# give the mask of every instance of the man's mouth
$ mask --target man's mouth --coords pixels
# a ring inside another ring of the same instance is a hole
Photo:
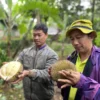
[[[39,43],[39,41],[35,41],[35,43]]]

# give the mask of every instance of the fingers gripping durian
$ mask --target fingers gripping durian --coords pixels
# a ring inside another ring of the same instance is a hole
[[[9,62],[3,65],[0,70],[0,74],[1,78],[5,81],[12,82],[18,79],[17,78],[17,77],[19,73],[23,70],[23,67],[21,63],[17,61],[13,61]]]
[[[59,74],[58,71],[65,70],[72,70],[76,71],[76,69],[75,65],[71,62],[67,60],[61,60],[59,61],[58,61],[54,64],[51,66],[51,71],[50,72],[52,73],[50,73],[53,80],[56,81],[60,78],[65,78]]]

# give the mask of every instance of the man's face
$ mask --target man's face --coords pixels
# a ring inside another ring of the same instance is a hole
[[[76,29],[76,30],[71,31],[69,35],[71,42],[73,46],[76,50],[77,52],[81,53],[85,53],[91,50],[92,46],[92,43],[93,39],[87,35],[82,33],[80,30]]]
[[[33,33],[33,39],[37,47],[40,47],[44,45],[48,36],[49,35],[45,34],[42,30],[34,30]]]

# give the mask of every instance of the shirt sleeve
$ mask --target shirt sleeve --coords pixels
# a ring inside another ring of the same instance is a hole
[[[75,87],[77,88],[81,88],[83,92],[83,96],[84,100],[99,100],[100,98],[100,84],[96,81],[90,78],[91,77],[86,77],[82,74],[81,73],[81,77],[79,81]]]

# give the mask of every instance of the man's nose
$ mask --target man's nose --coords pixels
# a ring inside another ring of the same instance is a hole
[[[74,45],[79,44],[79,41],[76,39],[74,39],[73,42]]]
[[[36,36],[35,35],[34,39],[38,39],[40,37]]]

